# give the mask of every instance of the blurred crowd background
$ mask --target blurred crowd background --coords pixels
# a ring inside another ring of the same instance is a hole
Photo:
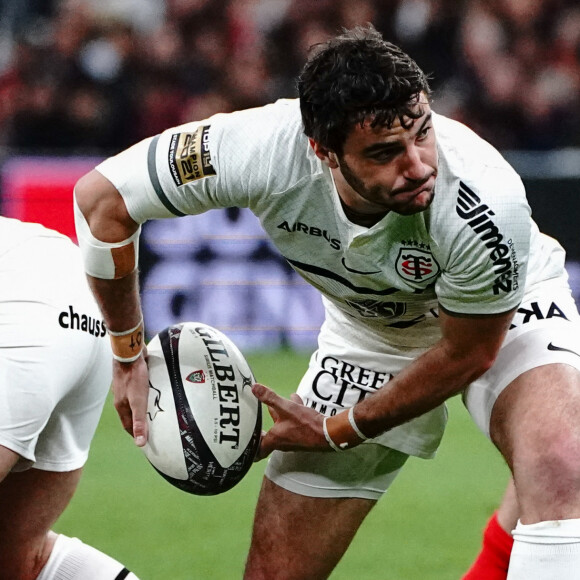
[[[505,153],[524,179],[535,218],[544,232],[557,236],[568,251],[573,290],[580,300],[580,240],[576,221],[580,210],[580,1],[576,0],[0,0],[0,198],[2,214],[43,223],[74,237],[71,197],[75,180],[102,158],[174,125],[228,111],[266,104],[280,97],[296,97],[295,80],[312,46],[347,28],[372,22],[383,35],[408,51],[431,78],[435,110],[464,122]],[[146,324],[150,337],[170,323],[202,319],[226,332],[241,348],[313,348],[324,313],[316,290],[306,285],[277,253],[252,212],[231,208],[194,217],[147,222],[141,237],[141,285]]]
[[[405,48],[431,76],[435,110],[465,122],[500,149],[542,150],[580,146],[580,5],[578,0],[0,0],[0,149],[8,154],[109,154],[175,124],[206,117],[210,114],[264,104],[277,98],[295,96],[295,79],[311,45],[324,40],[341,28],[372,22],[387,38]]]

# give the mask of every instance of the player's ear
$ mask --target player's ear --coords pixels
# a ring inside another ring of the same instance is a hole
[[[331,151],[326,147],[322,145],[313,139],[309,137],[309,142],[316,156],[322,161],[326,164],[332,169],[339,167],[337,158],[335,153]]]

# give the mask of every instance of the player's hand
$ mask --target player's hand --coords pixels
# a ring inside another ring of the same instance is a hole
[[[141,447],[145,445],[148,435],[148,428],[146,418],[149,388],[149,381],[148,368],[146,362],[146,351],[133,363],[121,363],[113,360],[113,384],[114,404],[124,429],[133,436],[135,444]]]
[[[279,396],[275,392],[261,384],[255,384],[252,389],[255,396],[267,406],[274,423],[270,430],[262,434],[260,448],[257,454],[256,461],[265,458],[274,450],[291,451],[326,451],[331,450],[325,438],[323,431],[323,416],[309,407],[304,406],[301,399],[297,394],[291,395],[291,401]]]

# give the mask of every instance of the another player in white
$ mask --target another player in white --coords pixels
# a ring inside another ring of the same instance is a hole
[[[68,504],[77,486],[111,381],[111,354],[104,321],[87,285],[78,248],[65,236],[36,224],[0,217],[0,580],[108,580],[137,579],[122,564],[79,540],[52,532],[51,528]]]
[[[509,575],[510,580],[572,579],[580,568],[580,425],[580,320],[567,283],[563,249],[553,240],[539,233],[531,217],[521,180],[498,152],[463,125],[432,112],[426,76],[409,57],[370,28],[349,31],[319,48],[307,63],[299,80],[300,99],[215,117],[168,130],[104,162],[76,185],[77,229],[91,285],[114,336],[116,406],[124,426],[141,446],[146,439],[147,370],[136,335],[143,332],[136,275],[138,226],[147,219],[199,213],[215,207],[250,207],[288,262],[323,294],[326,315],[316,351],[294,401],[285,400],[260,384],[253,391],[270,408],[276,423],[262,439],[261,457],[271,454],[259,500],[246,572],[246,579],[316,579],[328,577],[369,511],[391,483],[409,455],[431,457],[437,448],[446,420],[445,400],[461,392],[475,423],[495,442],[513,471],[521,511]]]

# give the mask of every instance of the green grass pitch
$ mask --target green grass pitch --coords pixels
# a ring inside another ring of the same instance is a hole
[[[120,560],[142,580],[233,580],[241,578],[250,535],[253,512],[265,463],[255,464],[242,482],[228,493],[213,497],[195,497],[175,489],[154,472],[141,452],[124,432],[109,399],[97,432],[81,484],[70,506],[54,528],[58,531],[78,537]],[[438,455],[434,460],[411,459],[388,493],[371,512],[347,553],[332,576],[332,580],[458,580],[479,549],[482,528],[500,499],[508,477],[508,471],[497,451],[473,425],[460,400],[456,398],[450,401],[450,422]],[[284,352],[248,355],[257,379],[287,396],[294,390],[307,365],[308,355]]]

